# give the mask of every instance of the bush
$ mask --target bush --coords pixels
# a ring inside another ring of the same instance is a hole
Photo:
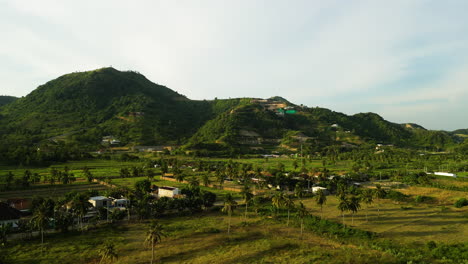
[[[400,192],[393,190],[389,190],[386,195],[385,198],[390,199],[401,202],[403,202],[407,200],[408,196]]]
[[[462,198],[460,199],[455,202],[455,206],[456,208],[460,208],[464,206],[467,206],[468,204],[468,200],[466,198]]]

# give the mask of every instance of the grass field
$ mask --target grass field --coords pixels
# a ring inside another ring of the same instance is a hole
[[[445,207],[434,205],[396,202],[386,199],[381,199],[380,204],[380,217],[378,211],[379,205],[376,200],[367,210],[364,203],[361,209],[355,216],[353,225],[351,214],[345,214],[345,224],[361,229],[378,233],[381,238],[400,241],[425,243],[431,240],[443,242],[468,242],[468,207],[458,209],[452,206]],[[337,222],[342,222],[341,211],[337,209],[338,203],[338,199],[333,196],[328,196],[327,202],[323,209],[323,218]],[[320,209],[313,199],[307,199],[303,202],[308,208],[312,208],[313,213],[320,216]],[[367,212],[369,221],[366,221],[366,213]]]
[[[273,221],[263,220],[254,217],[248,219],[248,224],[242,224],[240,216],[233,216],[232,221],[233,225],[232,233],[229,237],[226,232],[227,224],[227,218],[217,213],[188,217],[180,217],[160,220],[167,235],[159,245],[155,248],[157,263],[334,263],[391,263],[395,259],[390,255],[383,252],[341,243],[315,235],[306,231],[303,240],[300,239],[300,232],[298,228],[292,227],[286,227]],[[46,237],[44,249],[42,249],[38,240],[21,242],[8,248],[5,253],[10,257],[11,263],[61,263],[99,263],[98,249],[106,241],[111,241],[116,244],[116,251],[119,257],[114,263],[149,263],[151,252],[144,244],[145,234],[148,227],[146,223],[133,223],[93,230],[85,233],[55,234]]]

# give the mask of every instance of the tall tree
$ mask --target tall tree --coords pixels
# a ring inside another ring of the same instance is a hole
[[[284,203],[284,201],[285,197],[283,192],[280,192],[276,194],[272,197],[272,204],[276,210],[275,211],[277,215],[278,213],[279,209],[283,207]]]
[[[202,182],[205,187],[208,187],[211,183],[210,179],[209,175],[210,176],[208,172],[206,172],[202,174]]]
[[[248,204],[250,203],[254,195],[253,194],[248,184],[244,184],[241,190],[241,194],[244,200],[245,205],[245,209],[244,220],[245,222],[247,220]]]
[[[300,219],[301,229],[301,241],[303,237],[304,223],[304,218],[309,215],[309,212],[302,202],[300,202],[298,207],[297,208],[297,215]]]
[[[343,226],[343,230],[345,227],[345,214],[344,216],[345,211],[349,211],[350,210],[348,198],[347,199],[346,195],[340,195],[339,197],[339,201],[338,208],[341,212],[342,214]]]
[[[9,190],[13,182],[14,178],[14,174],[10,171],[7,173],[6,182],[6,189]]]
[[[352,225],[354,225],[354,216],[361,207],[360,202],[360,197],[354,195],[350,197],[348,201],[349,210],[352,212]]]
[[[228,214],[228,235],[230,235],[231,219],[232,214],[234,209],[237,204],[237,203],[234,199],[230,193],[228,193],[225,198],[224,205],[222,209],[222,211]]]
[[[86,214],[88,210],[92,205],[89,201],[87,196],[84,194],[78,194],[72,199],[71,206],[71,207],[74,213],[78,218],[81,229],[83,229],[83,218]]]
[[[51,204],[47,200],[43,200],[39,202],[39,204],[34,208],[33,213],[33,215],[31,219],[31,222],[35,228],[39,229],[39,230],[41,234],[41,244],[43,244],[44,240],[44,231],[47,227],[49,223],[49,219],[52,215],[53,209],[53,204],[51,208]]]
[[[295,208],[295,204],[291,196],[290,195],[286,195],[284,198],[283,203],[285,207],[286,207],[288,211],[287,226],[289,226],[290,218],[290,210]]]
[[[378,209],[378,217],[380,217],[380,199],[386,198],[385,197],[387,193],[381,186],[382,185],[378,184],[376,185],[376,189],[374,189],[374,195],[377,199]]]
[[[154,260],[154,252],[155,244],[161,242],[163,236],[165,236],[162,225],[155,221],[152,221],[150,225],[146,235],[145,242],[151,247],[152,253],[151,261],[150,263],[152,264]]]
[[[92,174],[87,166],[86,166],[82,169],[83,173],[83,174],[89,183],[91,183],[93,179],[93,175]]]
[[[362,190],[360,194],[361,201],[363,201],[366,205],[366,222],[368,222],[368,209],[370,204],[372,204],[373,200],[373,193],[372,189],[365,188],[367,189]]]
[[[327,198],[323,190],[319,189],[316,194],[315,199],[318,206],[319,204],[321,211],[321,218],[323,218],[323,205],[326,204]]]

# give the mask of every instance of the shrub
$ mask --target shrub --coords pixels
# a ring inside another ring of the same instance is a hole
[[[455,202],[455,206],[456,208],[460,208],[464,206],[467,206],[468,204],[468,200],[466,198],[462,198],[460,199]]]

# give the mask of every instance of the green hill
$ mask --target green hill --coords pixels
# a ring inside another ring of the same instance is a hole
[[[468,129],[457,129],[457,130],[450,132],[453,134],[455,134],[468,135]]]
[[[104,68],[92,71],[67,74],[40,86],[28,95],[3,106],[0,111],[0,158],[13,161],[20,159],[43,159],[42,155],[59,155],[57,149],[73,149],[77,152],[100,149],[102,136],[112,136],[120,141],[122,145],[185,145],[186,150],[212,150],[249,152],[255,149],[294,149],[301,145],[313,152],[329,145],[390,144],[405,147],[427,147],[437,149],[453,146],[455,136],[447,132],[427,130],[415,124],[398,124],[392,123],[373,113],[362,113],[350,116],[323,108],[311,108],[295,105],[280,96],[264,99],[243,98],[223,100],[201,101],[191,100],[164,86],[153,83],[140,74],[132,71],[121,71],[111,68]]]
[[[10,103],[18,99],[17,97],[9,96],[0,96],[0,107],[1,107]]]

